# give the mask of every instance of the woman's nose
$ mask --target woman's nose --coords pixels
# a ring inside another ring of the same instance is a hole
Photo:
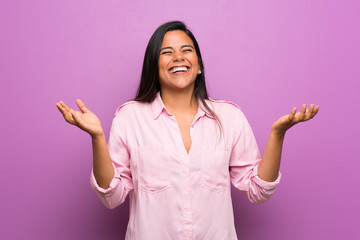
[[[184,59],[183,55],[181,51],[176,51],[174,54],[174,60],[175,60],[179,61]]]

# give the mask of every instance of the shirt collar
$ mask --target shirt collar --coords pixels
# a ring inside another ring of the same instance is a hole
[[[210,112],[206,109],[204,105],[200,99],[198,99],[198,111],[197,115],[200,117],[201,117],[205,115],[210,118],[214,119],[214,115],[213,117]],[[213,107],[210,101],[209,100],[205,100],[205,101],[207,105],[212,112],[213,110],[214,112]]]
[[[151,103],[152,105],[153,116],[155,120],[159,117],[162,112],[166,112],[170,117],[172,115],[168,110],[164,104],[162,100],[160,95],[160,91],[158,92],[157,92],[156,96],[153,102]],[[210,118],[214,119],[214,118],[208,111],[200,99],[198,99],[198,106],[197,118],[199,118],[205,115]],[[205,100],[210,109],[213,111],[213,107],[210,101],[206,100]]]
[[[152,101],[152,106],[153,116],[155,120],[158,118],[163,111],[167,111],[165,112],[169,115],[171,115],[169,111],[166,108],[162,100],[160,94],[160,92],[161,91],[157,92],[156,96],[153,102]]]

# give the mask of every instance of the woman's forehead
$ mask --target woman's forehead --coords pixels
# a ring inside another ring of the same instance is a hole
[[[183,45],[189,45],[194,46],[194,45],[190,37],[184,32],[180,30],[175,30],[173,31],[168,31],[164,36],[161,48],[166,47],[180,47]]]

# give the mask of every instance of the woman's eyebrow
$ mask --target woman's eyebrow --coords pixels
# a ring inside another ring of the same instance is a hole
[[[163,50],[168,49],[172,49],[172,47],[165,47],[163,48],[162,49],[161,47],[160,52]]]
[[[191,45],[184,45],[180,47],[182,48],[189,47],[193,49],[195,48]]]

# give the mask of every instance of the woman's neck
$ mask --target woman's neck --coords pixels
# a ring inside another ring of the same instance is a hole
[[[198,102],[197,98],[193,95],[193,91],[183,91],[179,92],[161,91],[161,97],[163,102],[166,107],[172,114],[190,112],[195,112],[196,114],[198,107]]]

